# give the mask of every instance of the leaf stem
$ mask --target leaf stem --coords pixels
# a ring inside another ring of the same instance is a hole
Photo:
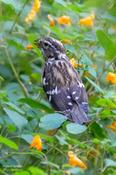
[[[17,72],[14,65],[13,64],[11,59],[9,55],[8,49],[6,47],[5,50],[7,57],[9,63],[14,74],[14,75],[18,82],[25,96],[28,97],[29,95],[27,88],[25,86],[22,81],[21,81]]]
[[[18,21],[18,19],[22,12],[24,8],[28,2],[30,0],[26,0],[23,5],[21,9],[18,13],[11,28],[9,32],[11,34],[17,21]]]

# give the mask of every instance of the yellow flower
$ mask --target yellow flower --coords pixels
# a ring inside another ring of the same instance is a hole
[[[36,14],[39,10],[41,5],[41,1],[39,0],[34,0],[34,2],[31,10],[25,19],[25,22],[29,24],[30,23],[33,21],[36,15]]]
[[[106,75],[106,80],[112,83],[112,84],[116,84],[116,74],[114,73],[109,72],[107,76]]]
[[[69,60],[71,61],[70,62],[73,67],[76,68],[78,67],[78,65],[75,59],[73,58]]]
[[[34,136],[34,137],[30,145],[30,148],[35,148],[39,151],[43,150],[42,149],[42,141],[39,135],[38,135]]]
[[[91,15],[86,17],[79,20],[79,24],[87,27],[92,27],[94,24],[95,15],[93,14]]]
[[[25,47],[27,50],[30,50],[34,47],[30,44],[29,44]]]
[[[110,125],[108,125],[106,126],[114,131],[116,131],[116,122],[114,122]]]
[[[77,157],[74,153],[75,152],[69,151],[68,153],[69,163],[68,161],[69,165],[76,167],[79,167],[83,169],[87,169],[87,167],[84,162]]]
[[[85,71],[84,76],[89,77],[90,77],[91,74],[87,71]]]
[[[58,18],[57,21],[59,24],[64,25],[71,25],[71,20],[69,16],[62,16]]]
[[[68,39],[65,39],[61,41],[63,42],[61,43],[66,44],[72,44],[72,41]]]
[[[50,23],[48,24],[52,27],[55,26],[55,21],[52,17],[51,15],[46,16],[48,17]]]

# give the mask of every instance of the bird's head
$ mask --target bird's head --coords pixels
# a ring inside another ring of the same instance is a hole
[[[59,41],[51,37],[46,37],[44,38],[35,40],[35,42],[34,42],[37,47],[40,48],[41,52],[42,50],[43,56],[44,56],[46,60],[51,58],[51,59],[55,58],[53,59],[57,59],[58,55],[60,54],[64,54],[65,52],[65,50],[63,44]]]

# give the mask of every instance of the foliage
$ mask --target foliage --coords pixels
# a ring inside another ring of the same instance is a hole
[[[0,174],[7,175],[13,174],[14,175],[48,175],[64,175],[68,174],[85,175],[114,175],[116,171],[116,138],[115,131],[107,126],[116,121],[116,85],[106,81],[106,77],[109,72],[116,73],[116,0],[98,0],[94,1],[88,0],[43,0],[40,7],[34,12],[33,21],[29,23],[25,22],[26,17],[34,6],[32,1],[26,0],[19,1],[11,0],[1,0],[0,3],[0,84],[0,141]],[[77,65],[77,69],[84,83],[88,93],[90,109],[89,114],[92,120],[88,126],[82,126],[74,124],[67,120],[65,116],[57,113],[53,110],[47,100],[42,88],[41,81],[42,68],[44,61],[40,51],[33,44],[34,39],[40,38],[47,35],[52,36],[60,40],[64,43],[69,59],[75,58]],[[73,151],[82,160],[86,163],[87,169],[85,170],[74,167],[68,164],[68,151]],[[38,135],[42,138],[43,150],[41,151],[29,148],[34,135]],[[69,20],[68,25],[59,24],[57,19],[62,16],[67,16],[70,18],[64,17]],[[86,25],[80,25],[79,20],[85,18],[89,19]],[[51,136],[52,129],[56,129],[55,134]],[[28,44],[33,45],[33,49],[29,49]],[[94,13],[95,17],[90,16]]]

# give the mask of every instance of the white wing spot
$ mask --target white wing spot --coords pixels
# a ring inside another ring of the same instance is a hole
[[[82,102],[82,104],[89,104],[86,102]]]
[[[53,64],[52,63],[52,61],[54,61],[55,60],[54,56],[52,59],[51,57],[49,63]]]
[[[57,89],[57,85],[55,88],[55,89],[48,91],[45,93],[52,95],[60,93],[60,90]]]
[[[78,100],[80,98],[76,96],[75,99],[76,100]]]
[[[54,91],[54,93],[58,94],[56,93],[58,93],[57,86],[56,87]]]
[[[51,100],[51,94],[49,97],[49,103]]]
[[[69,112],[70,110],[71,109],[66,109],[66,112]]]
[[[47,91],[46,93],[51,95],[51,91]]]
[[[67,96],[68,99],[71,99],[71,96]]]
[[[54,88],[51,92],[52,95],[55,94],[55,90]]]
[[[73,95],[76,94],[76,91],[73,91],[72,93]]]
[[[51,94],[57,94],[57,87],[56,85],[55,90],[54,88],[51,92]]]
[[[72,103],[70,102],[67,104],[70,106],[72,106]]]
[[[79,84],[77,85],[81,88],[82,87],[84,87],[83,83],[79,82],[78,81]]]

